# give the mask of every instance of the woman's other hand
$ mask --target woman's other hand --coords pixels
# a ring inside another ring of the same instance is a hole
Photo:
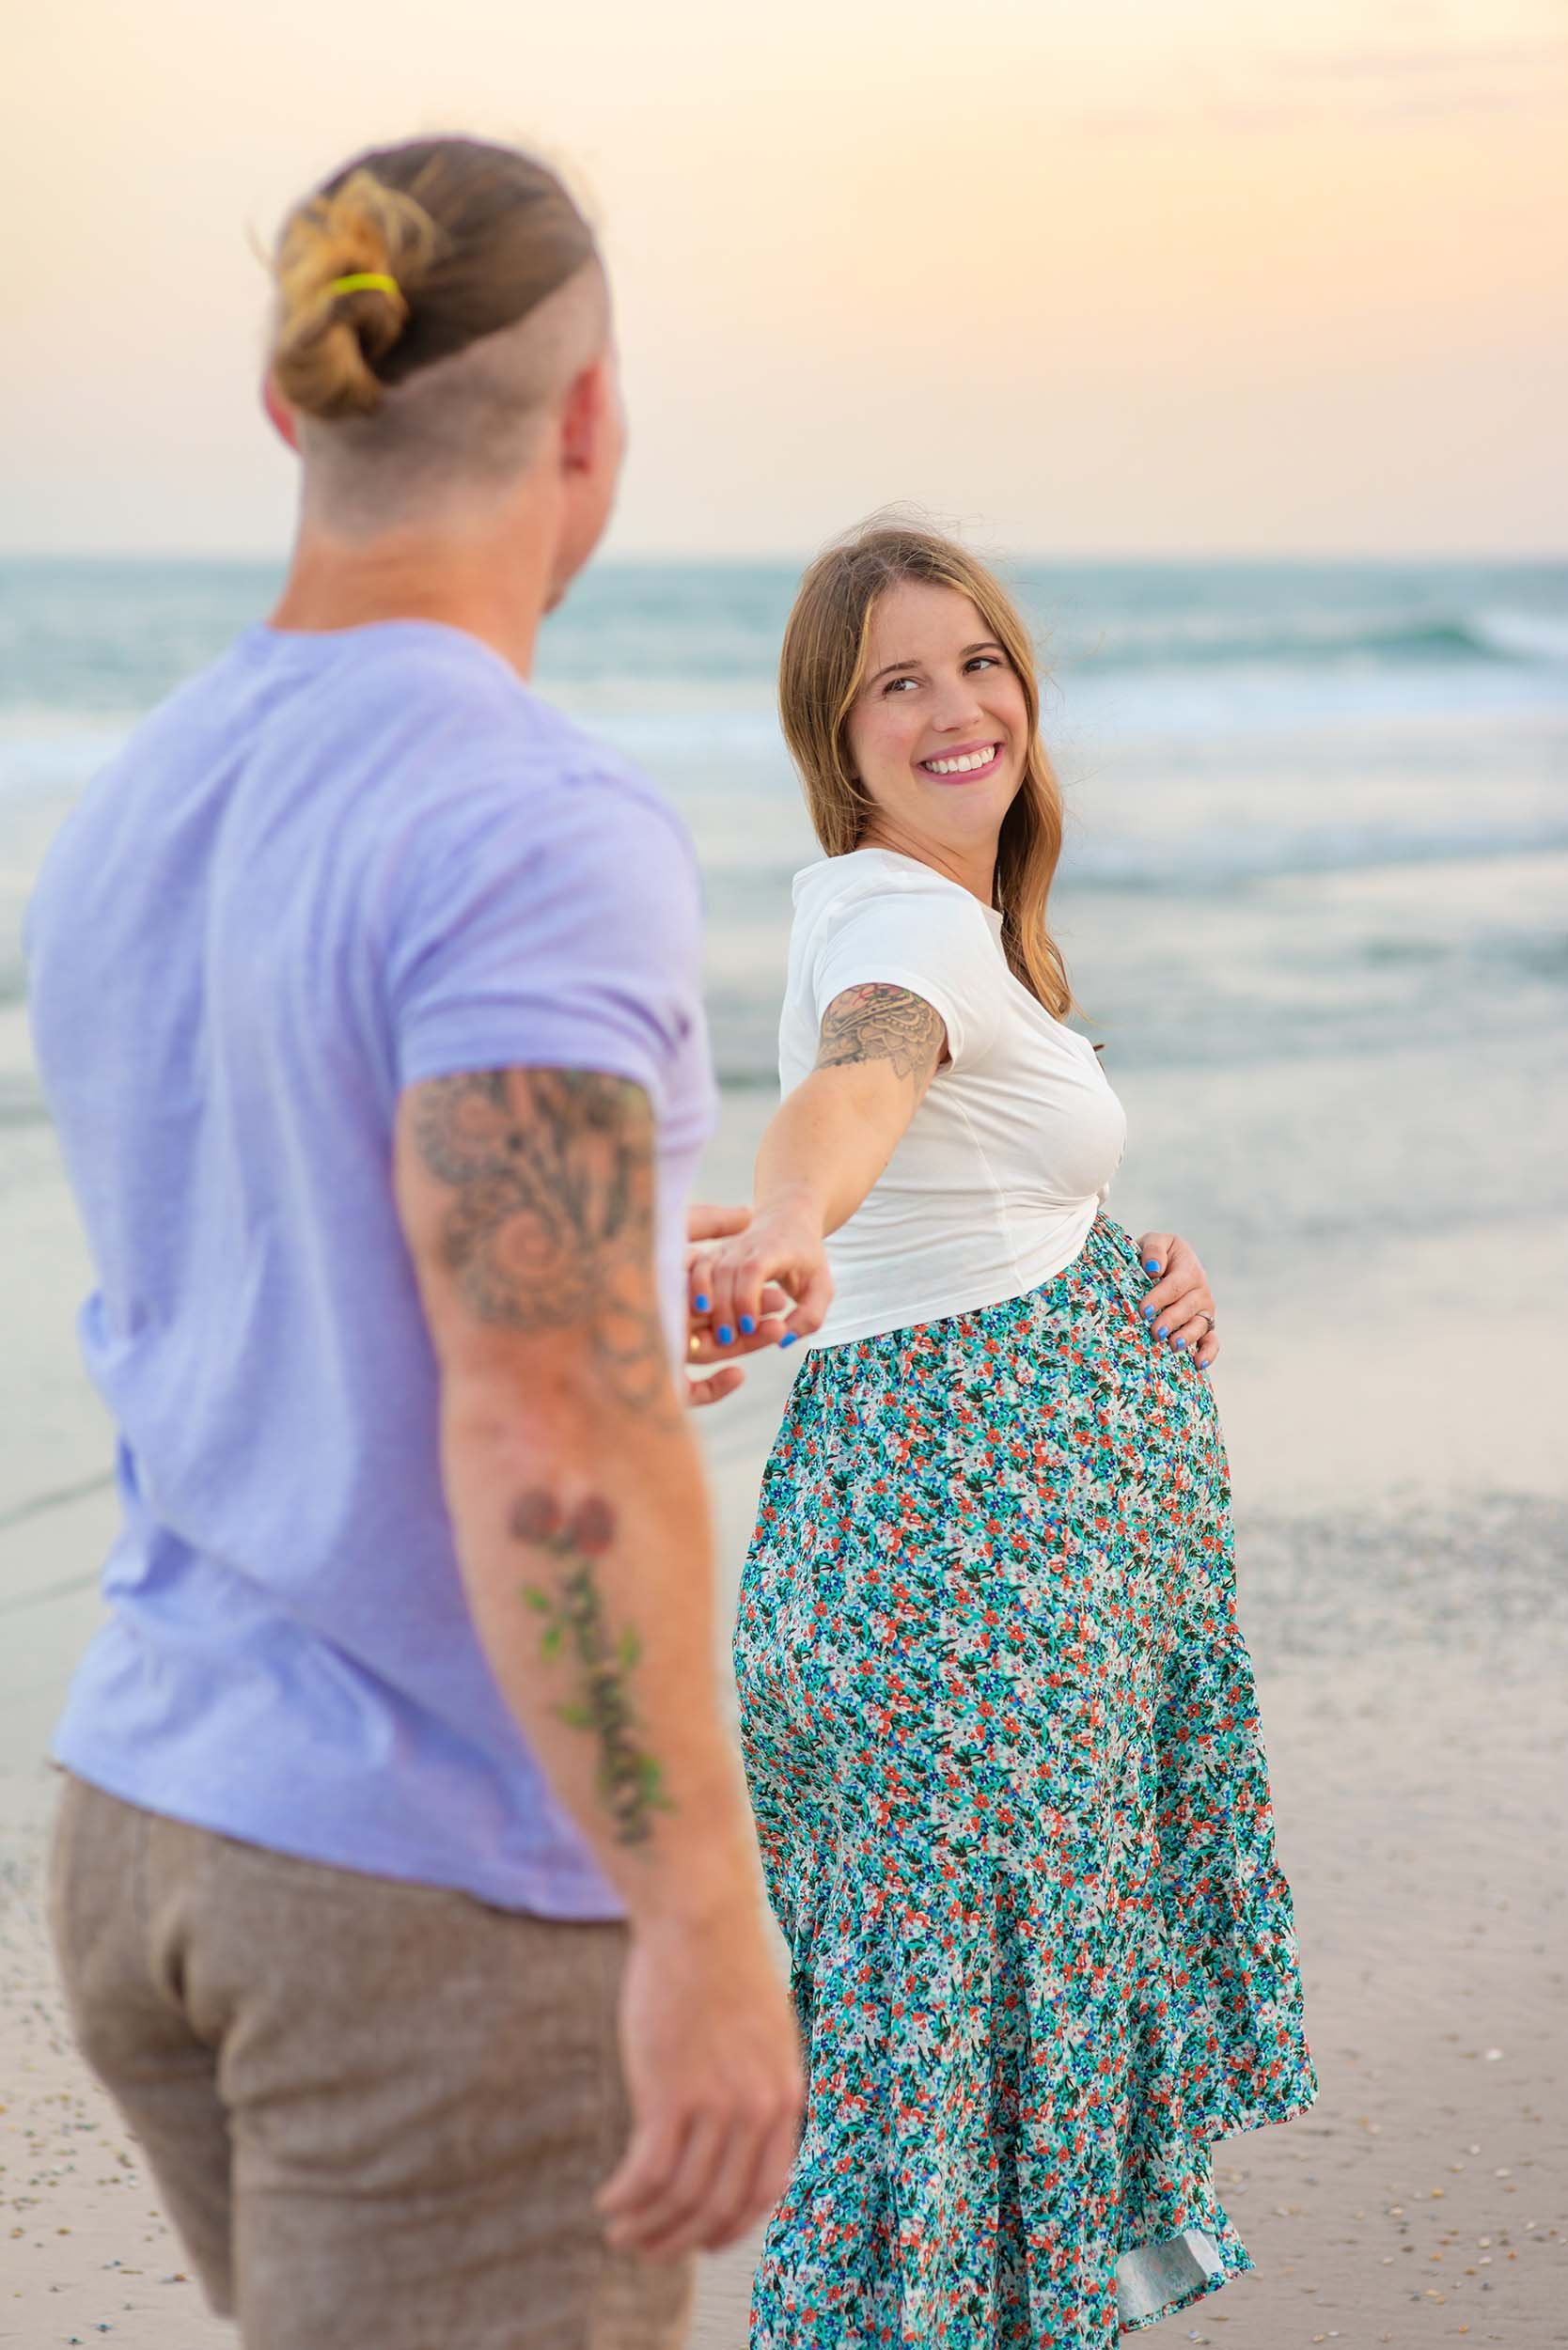
[[[1173,1347],[1188,1354],[1206,1372],[1216,1357],[1220,1348],[1215,1327],[1215,1307],[1205,1272],[1194,1248],[1178,1235],[1149,1231],[1136,1242],[1145,1271],[1155,1277],[1141,1308],[1158,1338]]]

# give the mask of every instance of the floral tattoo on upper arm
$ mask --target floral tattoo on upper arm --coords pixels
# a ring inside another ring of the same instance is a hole
[[[871,982],[848,989],[833,999],[823,1019],[816,1063],[817,1069],[887,1061],[898,1077],[911,1077],[922,1088],[934,1072],[946,1043],[945,1025],[934,1010],[918,995],[904,988]]]

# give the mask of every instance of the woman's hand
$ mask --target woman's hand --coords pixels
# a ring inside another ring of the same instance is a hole
[[[1207,1372],[1220,1350],[1215,1327],[1215,1303],[1202,1264],[1190,1246],[1177,1235],[1149,1231],[1136,1242],[1146,1271],[1157,1277],[1141,1308],[1160,1339],[1189,1355]]]
[[[720,1360],[774,1342],[786,1347],[821,1327],[834,1291],[818,1216],[807,1198],[783,1193],[751,1215],[744,1227],[732,1227],[718,1247],[694,1249],[689,1268],[690,1308],[694,1331],[710,1331]]]
[[[688,1377],[684,1401],[692,1407],[707,1406],[723,1400],[744,1384],[745,1373],[736,1357],[782,1341],[790,1299],[776,1284],[768,1283],[761,1293],[762,1311],[754,1330],[721,1349],[717,1343],[710,1314],[706,1311],[699,1317],[689,1308],[686,1359],[689,1371],[699,1371],[712,1363],[721,1366],[712,1375]],[[692,1282],[695,1271],[706,1261],[706,1244],[742,1233],[752,1220],[750,1208],[695,1204],[688,1207],[686,1257],[689,1300],[703,1292]]]

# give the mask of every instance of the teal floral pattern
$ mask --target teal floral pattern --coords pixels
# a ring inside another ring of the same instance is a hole
[[[1251,2264],[1211,2182],[1210,2141],[1297,2113],[1313,2099],[1289,1889],[1277,1865],[1251,1666],[1236,1621],[1227,1462],[1208,1378],[1155,1337],[1139,1309],[1150,1281],[1126,1233],[1103,1215],[1073,1265],[1030,1294],[949,1319],[815,1352],[804,1362],[766,1471],[734,1642],[745,1762],[773,1907],[789,1943],[810,2079],[807,2121],[792,2177],[767,2232],[752,2300],[751,2350],[1092,2350],[1188,2304]]]

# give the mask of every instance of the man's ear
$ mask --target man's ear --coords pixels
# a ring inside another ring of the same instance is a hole
[[[276,432],[290,449],[298,454],[299,443],[298,429],[294,412],[283,399],[269,370],[262,386],[262,403],[265,413]]]
[[[593,469],[605,422],[611,393],[607,363],[602,355],[582,369],[569,385],[561,412],[561,460],[567,472],[588,472]]]

